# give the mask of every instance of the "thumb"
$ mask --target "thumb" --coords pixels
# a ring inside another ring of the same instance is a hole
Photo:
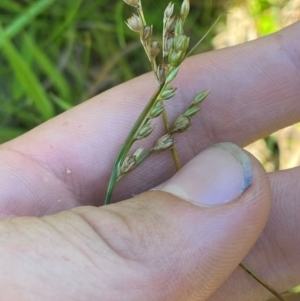
[[[266,175],[258,162],[237,146],[227,143],[221,143],[202,152],[185,166],[173,177],[155,190],[141,194],[132,199],[103,207],[79,207],[72,210],[40,218],[21,217],[0,221],[0,291],[4,289],[5,295],[0,300],[82,300],[126,301],[205,301],[223,283],[243,259],[258,238],[266,222],[270,209],[270,188]],[[221,298],[220,300],[235,300],[235,298]]]
[[[135,287],[140,289],[124,291],[129,300],[170,300],[174,301],[205,300],[225,281],[247,254],[261,233],[266,223],[270,210],[271,196],[269,183],[265,172],[257,161],[237,146],[230,143],[221,143],[209,148],[201,153],[182,168],[177,174],[154,190],[141,194],[130,200],[104,207],[108,211],[122,220],[121,225],[125,222],[126,226],[116,227],[116,223],[112,222],[114,230],[119,229],[117,237],[108,238],[113,235],[106,232],[105,241],[109,240],[109,244],[119,255],[127,260],[133,260],[139,264],[128,272],[129,277],[122,277],[123,287]]]

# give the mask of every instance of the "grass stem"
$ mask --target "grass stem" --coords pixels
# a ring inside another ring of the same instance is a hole
[[[268,284],[252,270],[245,264],[244,263],[240,263],[240,265],[247,273],[264,287],[271,293],[279,300],[284,301],[286,301],[287,300],[272,287]]]

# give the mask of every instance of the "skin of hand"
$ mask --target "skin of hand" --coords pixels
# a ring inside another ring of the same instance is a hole
[[[119,183],[114,195],[115,204],[98,208],[102,203],[114,158],[125,136],[155,88],[153,75],[145,75],[110,90],[45,123],[26,134],[0,147],[0,209],[1,219],[0,226],[0,300],[97,300],[228,301],[266,300],[271,295],[237,266],[242,260],[280,292],[300,284],[299,190],[300,168],[266,174],[257,161],[233,144],[223,143],[207,148],[216,143],[230,141],[242,147],[279,129],[299,121],[300,117],[299,95],[300,91],[300,22],[272,35],[235,47],[203,54],[185,60],[175,84],[179,89],[178,95],[166,106],[171,117],[179,116],[199,91],[208,88],[211,92],[200,114],[195,117],[191,129],[178,137],[176,146],[183,164],[190,162],[173,177],[174,169],[169,153],[165,152],[153,157]],[[163,125],[157,121],[157,136],[163,133]],[[146,191],[160,184],[155,190]]]

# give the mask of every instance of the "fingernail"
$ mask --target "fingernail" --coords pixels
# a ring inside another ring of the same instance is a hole
[[[252,171],[250,159],[245,151],[235,144],[234,143],[220,143],[206,149],[189,162],[177,173],[173,177],[156,188],[156,189],[168,192],[179,197],[200,205],[207,205],[212,206],[226,203],[236,199],[241,196],[244,192],[252,183]]]

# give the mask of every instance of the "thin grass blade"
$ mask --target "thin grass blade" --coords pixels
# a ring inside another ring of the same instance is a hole
[[[61,98],[67,100],[70,98],[70,94],[69,85],[66,80],[62,74],[58,69],[44,53],[35,42],[29,35],[25,35],[25,43],[26,47],[32,54],[36,60],[37,63],[44,73],[49,77],[60,94]]]
[[[29,66],[19,53],[14,46],[4,35],[4,31],[0,24],[0,38],[2,41],[3,51],[7,58],[10,64],[13,69],[16,76],[20,83],[23,87],[27,94],[32,100],[34,104],[36,109],[41,115],[43,120],[46,120],[54,116],[54,108],[51,102],[48,98],[44,90],[36,76],[32,71]]]
[[[14,21],[7,27],[2,36],[2,38],[0,35],[0,46],[2,46],[4,42],[4,38],[9,39],[13,38],[15,36],[37,16],[42,13],[52,4],[57,0],[41,0],[39,1],[38,1],[33,4]]]

